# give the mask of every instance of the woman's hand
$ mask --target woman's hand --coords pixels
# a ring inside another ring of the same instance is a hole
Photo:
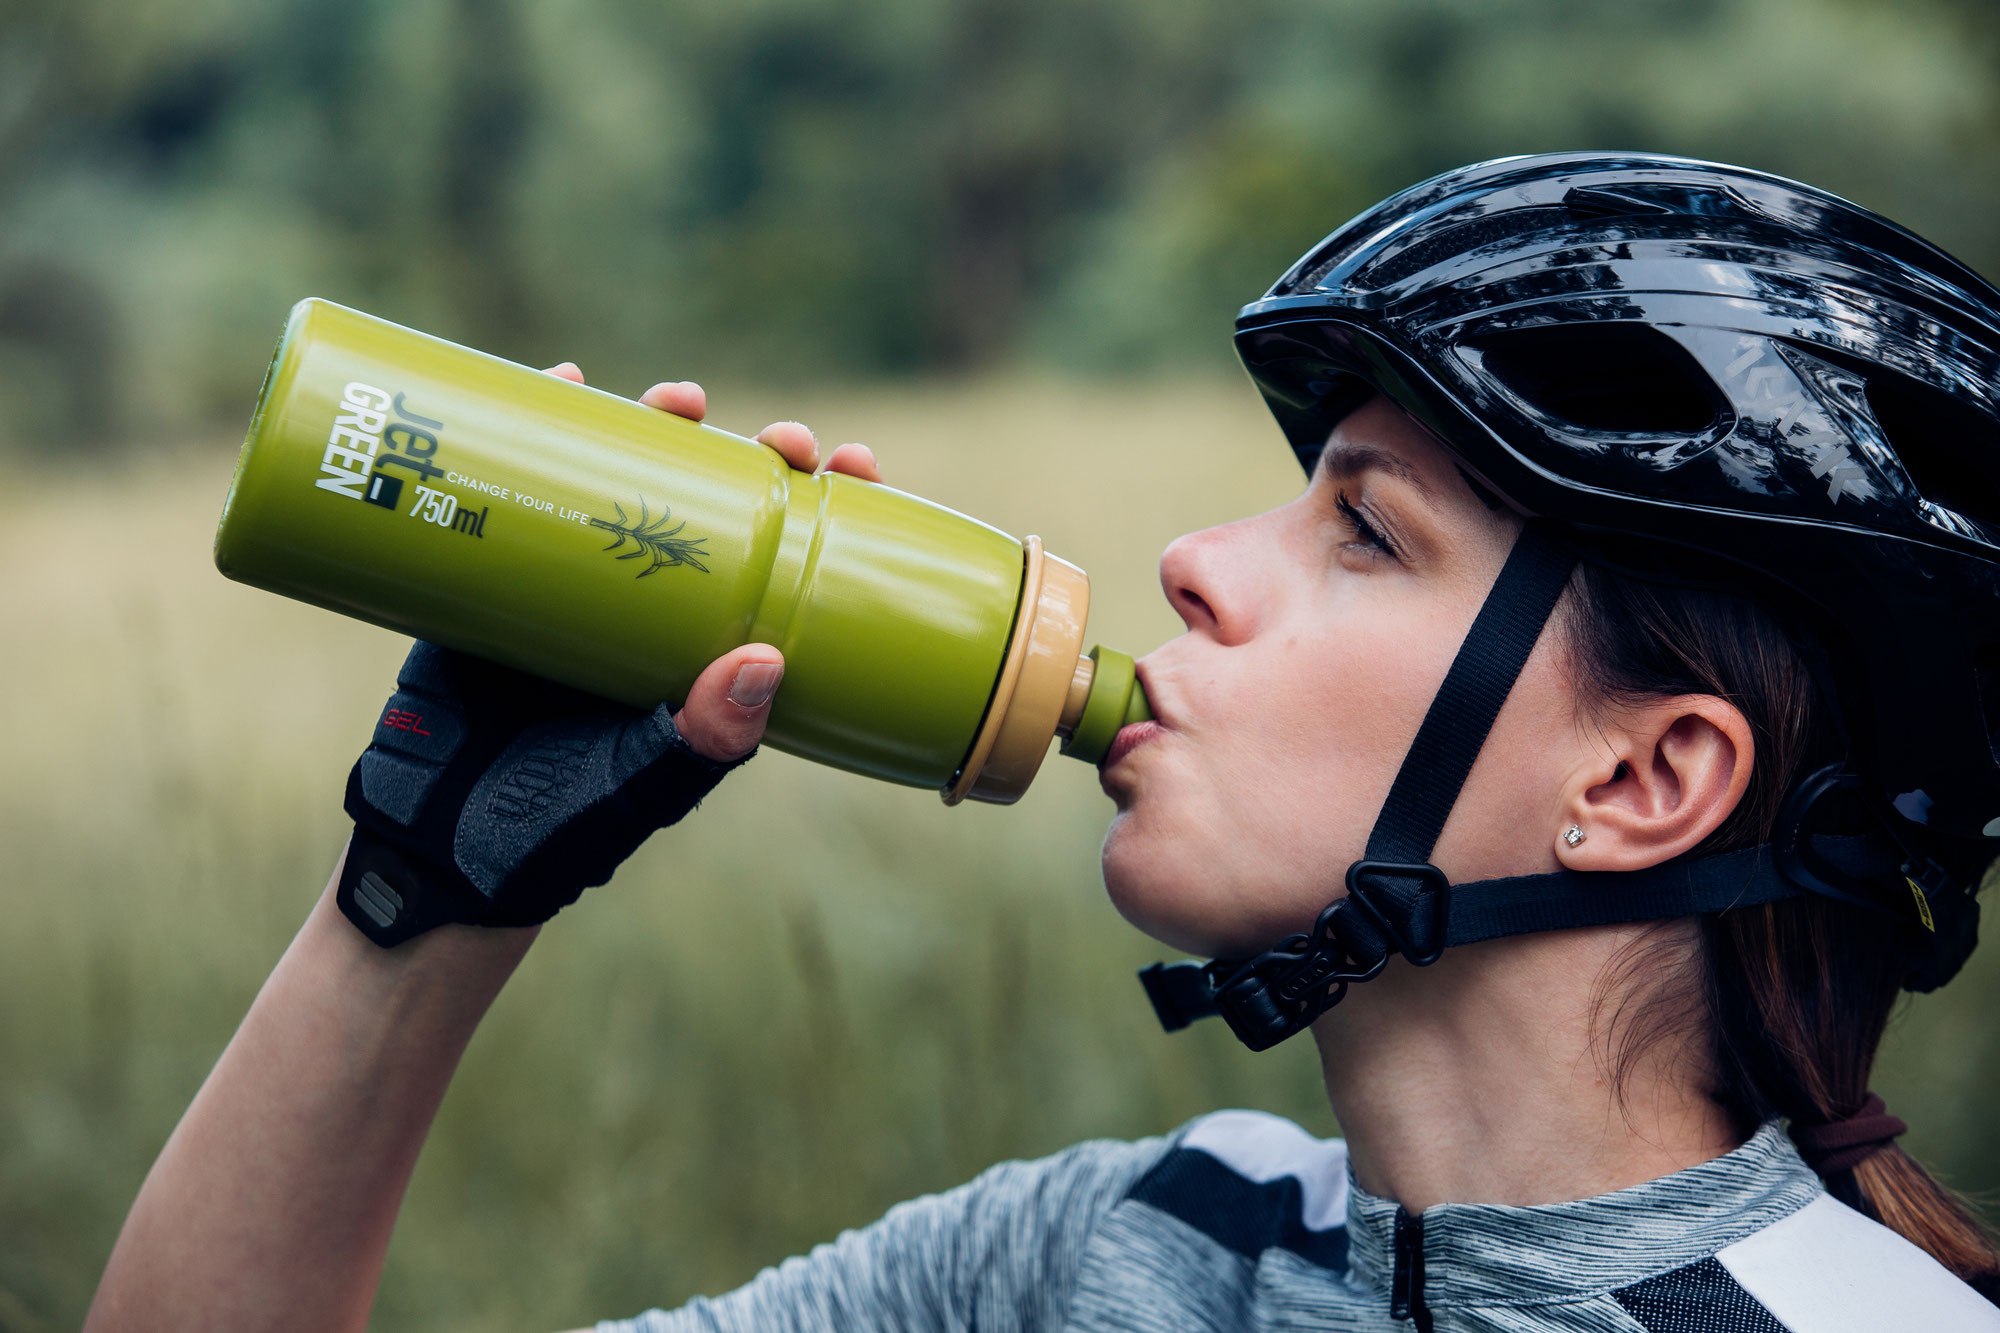
[[[783,674],[783,655],[772,645],[752,642],[718,658],[699,675],[674,723],[692,748],[706,758],[726,762],[742,757],[758,744],[768,718],[770,704]],[[796,470],[811,472],[822,466],[817,439],[807,427],[793,420],[768,425],[755,438],[780,454]],[[640,396],[640,403],[696,423],[704,420],[708,408],[704,389],[691,381],[659,382]],[[825,469],[873,482],[882,481],[876,458],[866,445],[845,442],[825,458]],[[580,384],[585,382],[582,371],[567,361],[546,372]]]

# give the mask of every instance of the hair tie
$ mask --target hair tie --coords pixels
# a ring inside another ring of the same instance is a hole
[[[1906,1132],[1908,1127],[1904,1121],[1888,1112],[1881,1097],[1871,1090],[1858,1110],[1847,1117],[1823,1123],[1803,1124],[1795,1119],[1790,1126],[1790,1134],[1806,1164],[1822,1177],[1853,1168]]]

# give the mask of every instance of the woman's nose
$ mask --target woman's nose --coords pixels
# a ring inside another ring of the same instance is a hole
[[[1190,631],[1206,634],[1227,644],[1247,638],[1251,627],[1248,602],[1241,592],[1247,583],[1236,523],[1185,534],[1168,545],[1159,564],[1164,593]]]

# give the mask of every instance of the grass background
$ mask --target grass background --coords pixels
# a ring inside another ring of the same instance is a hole
[[[375,1326],[390,1329],[561,1328],[721,1289],[910,1195],[956,1184],[997,1159],[1044,1154],[1083,1137],[1146,1135],[1219,1105],[1266,1106],[1333,1133],[1306,1042],[1253,1058],[1216,1025],[1168,1039],[1154,1025],[1131,971],[1159,954],[1105,902],[1094,861],[1108,807],[1088,769],[1055,757],[1018,807],[944,809],[934,796],[822,770],[774,751],[731,779],[688,824],[656,837],[622,873],[547,930],[473,1044],[420,1165],[389,1260]],[[0,1331],[73,1328],[144,1172],[323,883],[344,835],[339,791],[406,645],[387,633],[225,582],[209,563],[209,541],[235,455],[230,439],[169,441],[108,463],[12,470],[0,504],[0,1211]],[[896,484],[1046,541],[1094,575],[1093,638],[1142,653],[1178,628],[1154,582],[1158,550],[1177,533],[1283,501],[1298,485],[1295,469],[1247,386],[1204,378],[1096,385],[1008,379],[815,393],[779,404],[718,392],[718,422],[741,430],[797,414],[831,440],[870,440]],[[2000,1185],[1991,1103],[2000,1083],[1992,1025],[2000,966],[1990,948],[1948,992],[1910,1002],[1894,1029],[1877,1086],[1914,1127],[1908,1143],[1962,1187]]]

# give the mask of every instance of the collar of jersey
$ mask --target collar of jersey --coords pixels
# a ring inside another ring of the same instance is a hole
[[[1432,1307],[1518,1305],[1589,1298],[1699,1261],[1811,1203],[1824,1190],[1776,1122],[1770,1122],[1739,1148],[1708,1162],[1622,1190],[1576,1201],[1526,1207],[1451,1203],[1433,1206],[1422,1213],[1426,1300]],[[1352,1180],[1350,1167],[1347,1219],[1351,1273],[1360,1282],[1387,1291],[1393,1271],[1393,1242],[1398,1204],[1366,1193]]]

